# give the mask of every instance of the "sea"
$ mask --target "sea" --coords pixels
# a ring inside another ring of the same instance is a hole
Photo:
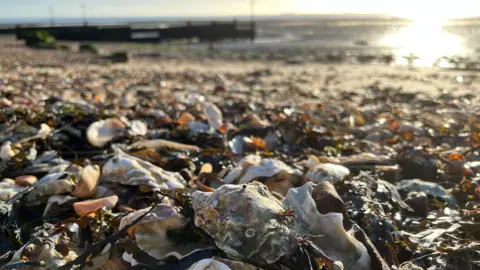
[[[461,19],[440,21],[426,19],[414,20],[398,18],[382,15],[304,15],[257,16],[253,17],[257,27],[257,36],[254,42],[246,41],[227,41],[216,44],[218,48],[230,50],[242,50],[263,49],[272,51],[290,49],[313,48],[321,52],[355,54],[375,54],[392,53],[401,61],[410,58],[416,59],[416,65],[425,66],[436,64],[443,58],[453,58],[471,61],[478,61],[480,54],[480,18]],[[116,24],[129,23],[140,26],[163,27],[188,21],[198,22],[203,21],[226,21],[235,19],[241,22],[252,20],[249,16],[238,17],[129,17],[87,18],[87,24]],[[24,18],[4,19],[0,18],[0,24],[51,24],[62,25],[83,24],[83,18]]]

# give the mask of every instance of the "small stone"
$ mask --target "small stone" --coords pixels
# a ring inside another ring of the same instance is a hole
[[[95,195],[97,186],[99,182],[100,170],[99,166],[95,165],[88,165],[83,169],[82,174],[80,180],[75,187],[71,195],[78,198],[89,198]]]
[[[195,121],[195,118],[191,113],[187,112],[183,112],[180,116],[178,120],[178,123],[181,125],[187,125],[192,122]]]
[[[36,183],[38,179],[34,176],[32,175],[22,175],[24,176],[20,176],[15,179],[15,184],[19,186],[22,186],[26,187],[31,186]]]
[[[10,106],[12,105],[12,101],[11,101],[8,99],[4,97],[3,97],[1,98],[0,99],[0,106]]]
[[[420,217],[427,217],[429,212],[429,203],[428,198],[426,193],[422,192],[410,192],[407,198],[403,201],[406,203],[414,210],[414,214]]]
[[[83,216],[89,213],[94,212],[104,207],[108,210],[112,209],[117,203],[118,202],[118,198],[116,195],[112,196],[95,200],[91,200],[79,202],[73,204],[74,209],[77,215],[82,216]]]

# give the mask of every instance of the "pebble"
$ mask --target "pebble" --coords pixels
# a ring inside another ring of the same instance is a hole
[[[104,207],[108,210],[111,210],[117,203],[119,198],[115,195],[112,196],[103,198],[95,200],[91,200],[79,202],[74,203],[73,206],[75,211],[77,215],[82,216],[83,216],[89,213],[94,212]]]

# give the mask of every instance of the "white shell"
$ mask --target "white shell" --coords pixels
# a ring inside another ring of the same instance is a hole
[[[133,136],[143,136],[147,134],[147,126],[145,122],[138,120],[134,120],[130,122],[130,134]]]
[[[204,105],[204,112],[207,116],[207,119],[210,126],[216,130],[218,130],[223,124],[223,117],[221,112],[219,108],[214,104],[209,102],[205,102]]]
[[[192,194],[192,203],[195,213],[195,225],[204,230],[214,238],[216,245],[232,258],[242,260],[246,259],[259,260],[269,264],[276,262],[282,255],[291,256],[295,251],[299,238],[311,237],[312,241],[324,251],[326,255],[337,261],[342,261],[346,269],[370,269],[370,258],[366,248],[351,235],[344,230],[342,223],[343,215],[336,213],[320,214],[311,195],[314,183],[308,183],[301,187],[290,189],[285,199],[281,201],[275,198],[269,191],[266,186],[256,182],[243,185],[224,185],[210,193],[197,191]],[[295,216],[290,219],[279,214],[288,209],[295,210]]]
[[[13,180],[8,181],[7,182],[5,178],[1,183],[0,181],[0,200],[2,201],[6,201],[13,197],[16,194],[21,191],[25,189],[24,187],[18,186],[13,182]]]
[[[111,118],[109,119],[101,120],[93,123],[88,127],[87,132],[87,136],[88,142],[92,145],[96,147],[102,147],[115,138],[119,137],[124,135],[126,129],[126,125],[118,119]]]
[[[195,213],[195,225],[204,230],[213,237],[217,246],[231,258],[241,260],[251,258],[261,260],[269,264],[278,260],[281,256],[290,254],[294,251],[296,243],[295,237],[290,231],[290,226],[287,219],[280,217],[277,213],[284,210],[282,203],[271,194],[267,187],[258,182],[254,182],[246,185],[223,185],[211,193],[196,191],[192,194],[192,203]]]
[[[225,264],[217,260],[213,259],[204,259],[197,262],[187,269],[190,270],[233,270]]]
[[[12,149],[10,141],[7,141],[1,146],[0,151],[0,159],[4,161],[9,161],[14,155],[15,157],[15,151]]]
[[[197,251],[210,248],[202,244],[194,243],[184,243],[176,245],[167,238],[167,231],[170,230],[180,229],[186,224],[186,220],[180,214],[175,211],[171,205],[163,204],[157,204],[154,209],[135,225],[135,233],[136,243],[139,247],[141,249],[153,257],[160,260],[169,256],[173,256],[180,260],[184,257],[189,255]],[[149,211],[152,207],[149,207],[130,214],[122,218],[119,229],[123,228],[134,221],[142,215]]]
[[[147,185],[159,189],[166,189],[170,190],[184,188],[186,183],[182,176],[179,173],[166,171],[144,160],[128,155],[117,148],[115,156],[108,160],[104,165],[102,169],[102,175],[104,180],[126,185]]]
[[[284,207],[290,207],[295,210],[295,215],[294,219],[298,226],[306,231],[297,230],[297,233],[304,238],[305,234],[312,236],[312,241],[325,252],[326,255],[337,261],[341,261],[346,269],[371,269],[370,264],[371,260],[367,250],[363,245],[350,234],[346,232],[343,226],[343,216],[339,213],[334,213],[320,214],[317,210],[316,204],[312,197],[313,183],[310,182],[298,188],[291,188],[283,201]]]
[[[274,176],[279,179],[290,179],[295,176],[300,176],[301,174],[300,170],[294,169],[289,166],[283,162],[278,160],[272,159],[263,159],[259,156],[254,155],[250,155],[242,159],[234,169],[227,174],[224,180],[225,183],[240,183],[238,184],[248,183],[260,177],[265,177],[269,178]]]
[[[305,177],[307,181],[308,180],[317,183],[323,181],[327,181],[333,184],[343,181],[350,173],[349,169],[341,165],[334,164],[328,163],[320,163],[308,171]]]

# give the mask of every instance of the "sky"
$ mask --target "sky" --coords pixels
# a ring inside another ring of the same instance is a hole
[[[13,0],[0,0],[0,19],[17,18],[45,18],[50,16],[49,6],[53,7],[54,17],[81,17],[82,12],[80,7],[84,3],[87,17],[137,17],[196,16],[234,16],[249,15],[249,0]],[[259,15],[275,15],[287,13],[310,14],[376,13],[418,19],[426,18],[439,19],[480,16],[480,0],[255,0],[255,13]]]

